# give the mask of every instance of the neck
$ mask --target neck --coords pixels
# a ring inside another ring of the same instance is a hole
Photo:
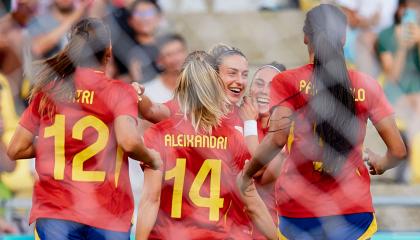
[[[309,63],[312,64],[314,63],[314,53],[311,51],[309,54]]]
[[[179,74],[179,72],[177,71],[165,71],[165,72],[161,74],[161,79],[163,83],[166,87],[172,91],[176,88],[176,81]]]

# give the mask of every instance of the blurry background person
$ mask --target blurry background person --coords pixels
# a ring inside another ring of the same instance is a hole
[[[376,56],[375,43],[379,32],[393,24],[392,17],[397,5],[397,0],[371,0],[367,1],[361,0],[336,0],[336,3],[340,6],[348,18],[349,24],[347,33],[345,49],[346,59],[351,63],[359,70],[367,73],[374,77],[378,76],[380,72],[380,67]]]
[[[403,135],[405,143],[413,148],[418,148],[418,142],[416,143],[414,139],[420,132],[420,127],[418,123],[420,120],[420,28],[419,24],[420,16],[420,1],[416,0],[400,0],[395,15],[395,24],[384,30],[380,33],[377,44],[377,49],[382,67],[385,74],[384,90],[388,98],[395,107],[397,116],[399,119],[399,128]],[[401,166],[396,173],[396,181],[401,182],[405,182],[409,179],[406,173],[406,164]],[[413,156],[411,156],[411,150],[409,156],[413,167],[411,173],[417,172],[415,163],[420,161]]]
[[[162,73],[157,77],[151,81],[144,84],[145,90],[144,94],[149,97],[153,101],[159,103],[163,103],[168,101],[173,98],[173,92],[176,86],[178,77],[188,53],[187,50],[187,45],[185,39],[181,35],[177,34],[168,34],[158,38],[157,43],[158,48],[159,52],[157,63],[160,69],[162,69]]]
[[[67,41],[66,35],[74,24],[87,14],[88,8],[91,0],[83,0],[79,1],[73,0],[53,0],[45,13],[37,16],[29,23],[28,30],[32,39],[32,51],[35,58],[47,58],[53,55],[63,48],[66,45]]]
[[[0,73],[4,75],[8,81],[8,88],[10,88],[14,102],[9,103],[14,104],[18,113],[21,113],[24,109],[23,101],[21,95],[24,79],[24,64],[28,56],[24,56],[26,50],[30,51],[29,49],[25,49],[27,45],[30,45],[29,37],[25,28],[35,13],[37,5],[37,0],[17,0],[15,5],[11,12],[7,14],[0,19]]]
[[[160,7],[155,1],[149,0],[135,0],[129,7],[129,16],[121,16],[113,19],[120,21],[113,25],[122,27],[120,34],[113,33],[113,48],[114,58],[119,78],[129,82],[134,81],[144,83],[150,81],[156,77],[160,72],[157,62],[159,51],[156,42],[156,35],[161,19],[162,12]],[[124,13],[124,11],[119,13]]]
[[[416,0],[400,0],[399,6],[395,14],[396,23],[390,27],[381,32],[378,41],[378,51],[382,66],[386,75],[385,91],[391,102],[395,103],[402,97],[406,96],[411,99],[409,107],[413,110],[420,112],[420,104],[419,100],[420,86],[420,28],[419,24],[420,16],[420,1]]]

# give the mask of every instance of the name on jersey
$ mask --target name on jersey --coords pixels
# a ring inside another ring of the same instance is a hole
[[[310,81],[302,80],[299,83],[299,91],[303,91],[306,94],[314,95],[315,89],[314,91],[313,85]],[[365,101],[366,97],[366,94],[365,89],[361,88],[350,88],[351,91],[354,97],[356,102],[361,102]]]
[[[75,98],[73,102],[75,102],[85,104],[89,104],[89,105],[93,104],[94,96],[94,91],[84,90],[76,90],[76,93]]]
[[[200,135],[188,135],[180,134],[176,135],[170,134],[166,134],[164,137],[165,147],[188,147],[201,148],[220,149],[224,150],[227,149],[228,139],[225,137],[220,136],[218,137],[214,136]]]

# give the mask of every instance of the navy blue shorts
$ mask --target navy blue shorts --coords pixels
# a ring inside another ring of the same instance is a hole
[[[97,240],[130,240],[130,231],[126,232],[119,232],[107,230],[102,229],[71,221],[55,219],[41,218],[36,220],[35,229],[35,240],[77,240],[88,240],[92,239]]]
[[[335,216],[331,216],[315,218],[297,218],[279,217],[279,223],[280,239],[285,240],[283,239],[316,240],[354,240],[361,239],[365,240],[370,238],[377,230],[376,218],[373,213],[359,213],[354,214]]]

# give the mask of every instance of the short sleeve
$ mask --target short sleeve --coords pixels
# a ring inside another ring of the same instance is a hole
[[[395,37],[393,33],[394,33],[394,27],[393,27],[386,29],[381,32],[378,37],[378,40],[376,45],[377,51],[380,54],[386,52],[395,52],[396,48],[395,43]]]
[[[297,105],[295,102],[296,98],[292,97],[297,94],[296,93],[297,88],[293,85],[293,81],[289,80],[286,74],[287,73],[280,73],[272,80],[271,84],[270,99],[270,108],[271,108],[275,106],[281,106],[289,108],[293,110],[295,110],[295,106]]]
[[[144,143],[146,147],[157,151],[160,152],[161,148],[160,150],[161,141],[160,134],[156,126],[151,126],[153,127],[148,128],[144,134]]]
[[[374,124],[387,117],[394,114],[394,111],[391,105],[387,99],[382,88],[376,80],[366,75],[364,76],[364,80],[368,84],[365,86],[366,90],[368,112],[369,118]]]
[[[116,81],[113,86],[113,93],[111,99],[110,98],[112,108],[112,112],[115,120],[118,116],[127,115],[131,116],[137,119],[138,115],[138,100],[137,95],[134,89],[129,85],[125,83]]]
[[[33,135],[38,135],[38,132],[40,124],[40,120],[39,105],[43,95],[42,93],[36,95],[29,105],[28,108],[26,108],[21,117],[19,124],[26,129],[30,131]]]
[[[161,157],[163,157],[163,153],[161,147],[161,135],[157,127],[155,126],[151,126],[153,127],[148,128],[144,134],[143,139],[144,139],[144,143],[147,148],[152,149],[160,153]],[[140,165],[143,170],[147,167],[143,162],[140,162]]]

